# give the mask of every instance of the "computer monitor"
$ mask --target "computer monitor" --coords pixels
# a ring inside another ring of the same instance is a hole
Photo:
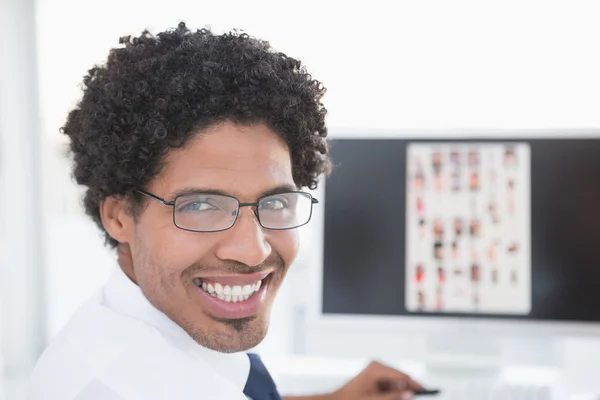
[[[426,138],[394,136],[374,137],[364,136],[333,139],[330,151],[335,168],[318,193],[323,199],[322,214],[316,213],[314,244],[322,246],[311,261],[318,266],[311,284],[320,288],[306,332],[308,351],[330,354],[342,353],[353,347],[368,354],[426,357],[434,355],[468,353],[478,359],[490,354],[494,364],[501,358],[519,359],[525,362],[557,362],[551,349],[555,337],[600,334],[600,138],[571,132],[549,135],[506,134],[462,137],[458,135]]]

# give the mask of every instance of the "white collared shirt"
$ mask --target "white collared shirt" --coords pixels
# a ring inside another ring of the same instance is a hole
[[[159,311],[146,298],[138,287],[118,267],[104,288],[78,310],[45,351],[35,367],[29,387],[29,400],[135,400],[170,399],[187,400],[218,399],[247,400],[243,393],[250,367],[249,359],[245,353],[224,354],[210,350],[199,345],[180,327]]]

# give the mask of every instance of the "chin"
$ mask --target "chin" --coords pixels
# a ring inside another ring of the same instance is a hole
[[[227,353],[233,353],[245,351],[254,348],[263,341],[267,334],[269,325],[267,319],[255,316],[253,317],[239,319],[214,321],[213,324],[217,324],[217,326],[212,326],[208,332],[204,326],[200,329],[194,329],[187,332],[195,341],[202,346],[218,352]]]

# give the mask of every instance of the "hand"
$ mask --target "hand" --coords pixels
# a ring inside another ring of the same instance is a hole
[[[329,400],[407,400],[414,398],[414,391],[422,389],[422,386],[407,375],[399,371],[377,362],[371,362],[363,371],[338,390],[329,396]]]

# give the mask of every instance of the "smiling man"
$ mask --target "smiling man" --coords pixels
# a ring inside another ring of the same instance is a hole
[[[272,303],[299,249],[297,228],[309,222],[316,199],[302,189],[316,186],[318,177],[328,169],[323,85],[307,73],[299,61],[273,51],[267,43],[236,32],[218,36],[208,30],[190,31],[182,22],[178,27],[155,36],[145,32],[140,37],[120,39],[123,46],[112,50],[105,65],[94,67],[85,78],[83,98],[69,116],[62,131],[69,137],[74,161],[74,177],[86,190],[83,206],[105,235],[106,243],[117,251],[118,266],[107,284],[76,313],[43,354],[33,374],[30,398],[42,400],[193,399],[237,399],[272,400],[281,398],[259,358],[243,352],[259,344],[267,333]],[[407,376],[375,362],[338,391],[313,398],[333,400],[409,398],[418,385]]]

